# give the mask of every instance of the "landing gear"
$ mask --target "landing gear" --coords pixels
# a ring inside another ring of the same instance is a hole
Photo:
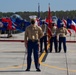
[[[12,36],[12,31],[11,30],[7,30],[7,38],[13,37]]]

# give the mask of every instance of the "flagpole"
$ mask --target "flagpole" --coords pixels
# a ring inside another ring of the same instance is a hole
[[[38,3],[38,13],[37,17],[38,15],[37,22],[38,22],[38,26],[40,26],[40,3]]]
[[[49,8],[49,15],[48,13],[49,22],[50,24],[50,15],[51,17],[50,12],[50,3],[48,4]]]
[[[38,3],[38,19],[40,16],[40,3]]]
[[[48,11],[48,26],[50,30],[50,2],[48,5],[49,10]],[[50,41],[50,34],[48,29],[49,39]]]
[[[48,44],[50,42],[51,34],[52,34],[51,31],[51,20],[52,22],[51,18],[50,7],[50,2],[48,5],[48,10],[49,8],[48,13]]]

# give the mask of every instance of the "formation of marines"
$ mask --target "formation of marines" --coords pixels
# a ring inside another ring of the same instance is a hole
[[[41,71],[40,68],[39,58],[38,60],[39,56],[38,55],[39,50],[41,54],[45,49],[46,54],[47,53],[50,52],[51,54],[52,50],[52,47],[54,42],[55,52],[58,53],[60,52],[62,47],[61,46],[62,42],[63,43],[64,53],[68,52],[67,51],[66,45],[66,41],[67,29],[65,28],[63,23],[61,23],[61,28],[57,28],[54,22],[51,23],[51,27],[52,26],[50,30],[51,32],[51,36],[49,44],[50,44],[50,49],[49,50],[47,49],[48,41],[48,33],[47,35],[48,31],[48,27],[45,23],[44,20],[41,26],[39,26],[35,24],[36,18],[36,16],[32,16],[30,17],[31,25],[29,25],[26,29],[24,37],[25,42],[25,46],[27,49],[27,67],[26,71],[30,71],[31,65],[32,58],[31,60],[31,57],[33,52],[34,58],[34,59],[36,71]],[[43,48],[43,44],[44,42],[44,46]],[[58,43],[59,40],[59,45]],[[40,49],[39,47],[40,44]]]

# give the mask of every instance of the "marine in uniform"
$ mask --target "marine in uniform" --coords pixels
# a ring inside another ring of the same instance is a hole
[[[61,28],[58,29],[57,34],[59,34],[59,53],[61,50],[61,45],[63,42],[63,46],[64,52],[65,54],[67,49],[66,46],[66,41],[67,29],[65,28],[63,23],[61,23]]]
[[[56,35],[57,31],[57,27],[56,27],[54,22],[52,22],[51,34],[50,43],[50,52],[52,52],[53,42],[54,44],[56,54],[58,52],[57,49],[57,33]]]
[[[32,58],[31,60],[32,53],[32,51],[34,55],[34,59],[36,71],[41,71],[39,66],[39,62],[38,57],[39,59],[38,55],[38,51],[39,49],[38,45],[38,41],[40,41],[40,39],[43,35],[43,33],[41,27],[40,27],[36,25],[35,24],[36,17],[32,16],[31,17],[31,25],[26,28],[25,35],[25,47],[27,47],[27,67],[26,71],[30,71],[31,65]]]
[[[43,50],[43,42],[44,44],[44,49],[47,54],[47,32],[48,28],[44,21],[42,23],[41,29],[42,27],[43,35],[43,36],[40,40],[40,52],[44,51]]]

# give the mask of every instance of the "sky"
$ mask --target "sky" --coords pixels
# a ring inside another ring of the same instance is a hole
[[[27,11],[31,12],[29,11],[38,11],[38,2],[40,5],[40,11],[44,11],[42,12],[48,11],[48,6],[50,2],[50,7],[51,11],[58,11],[63,10],[64,11],[68,10],[68,11],[72,10],[76,10],[76,0],[0,0],[0,12],[17,12],[21,11],[22,12]]]

